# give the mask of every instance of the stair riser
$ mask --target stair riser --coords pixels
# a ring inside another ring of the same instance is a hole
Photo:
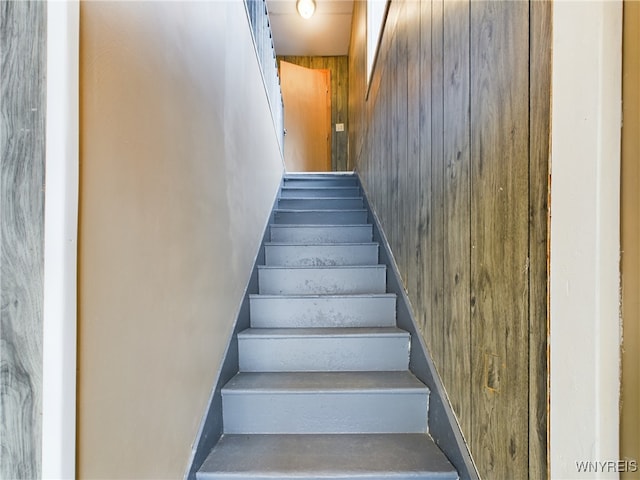
[[[224,430],[226,434],[323,433],[427,433],[427,421],[428,393],[395,391],[383,392],[351,392],[335,393],[331,392],[281,393],[257,392],[228,394],[223,390],[222,394],[223,400]]]
[[[282,224],[323,225],[363,224],[367,223],[367,212],[363,210],[327,211],[281,211],[275,211],[274,219],[275,223]]]
[[[377,267],[353,267],[308,269],[304,268],[293,269],[283,268],[258,268],[260,294],[294,295],[323,294],[349,294],[386,293],[386,266]]]
[[[282,209],[363,209],[363,198],[330,198],[322,199],[308,198],[304,199],[294,198],[281,198],[278,202],[278,207]]]
[[[251,372],[319,371],[398,371],[407,369],[409,358],[409,339],[407,334],[402,336],[375,336],[351,338],[329,336],[318,338],[292,336],[288,338],[264,338],[260,337],[238,338],[240,366],[240,371]]]
[[[301,245],[265,245],[265,251],[266,265],[273,266],[335,266],[358,265],[374,265],[378,263],[378,244],[368,245],[311,245],[307,246]]]
[[[313,178],[303,179],[285,178],[284,183],[284,187],[297,188],[328,187],[358,187],[357,179],[353,177],[346,177],[344,178],[337,178],[315,179]]]
[[[336,197],[358,197],[361,195],[359,187],[341,187],[319,188],[292,188],[284,187],[281,191],[280,198],[318,198],[327,197],[331,198]]]
[[[351,243],[364,242],[371,242],[372,238],[372,225],[354,225],[337,227],[317,226],[301,226],[293,227],[272,225],[270,228],[270,237],[272,242],[322,243],[336,243],[347,242]]]
[[[396,297],[315,297],[307,298],[297,297],[283,298],[265,297],[253,295],[250,299],[250,306],[251,326],[255,328],[332,327],[380,327],[395,326]]]

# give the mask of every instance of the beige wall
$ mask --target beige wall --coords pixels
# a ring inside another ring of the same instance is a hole
[[[81,142],[79,282],[78,478],[179,478],[185,473],[189,456],[283,171],[282,160],[261,79],[242,2],[86,2],[81,4]]]

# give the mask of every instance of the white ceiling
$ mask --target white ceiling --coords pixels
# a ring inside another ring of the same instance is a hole
[[[275,47],[276,55],[321,56],[347,55],[348,53],[353,5],[353,0],[316,0],[316,11],[310,19],[304,19],[296,12],[296,0],[266,0]]]

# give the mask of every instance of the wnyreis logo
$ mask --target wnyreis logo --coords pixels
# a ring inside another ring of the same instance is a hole
[[[635,460],[618,460],[616,461],[576,461],[576,468],[579,473],[613,473],[638,472],[638,462]]]

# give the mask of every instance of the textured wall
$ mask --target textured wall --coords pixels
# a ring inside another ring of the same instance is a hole
[[[242,2],[82,2],[81,7],[81,149],[79,261],[78,446],[78,478],[180,478],[186,470],[192,448],[282,174],[283,165]]]
[[[347,56],[317,56],[313,57],[297,56],[278,56],[278,62],[281,60],[308,68],[317,69],[328,69],[331,73],[331,102],[332,108],[331,117],[332,139],[332,171],[345,171],[353,168],[348,162],[348,123],[349,119],[348,108],[349,77]],[[335,127],[336,123],[343,123],[345,128],[344,132],[336,132]]]
[[[41,475],[42,395],[42,352],[44,205],[46,85],[46,3],[37,1],[6,2],[0,4],[1,85],[1,200],[1,226],[0,288],[1,302],[0,351],[0,478],[37,478]]]
[[[432,1],[392,1],[368,98],[365,71],[365,5],[356,1],[350,53],[350,153],[386,232],[424,336],[483,478],[531,478],[546,476],[547,354],[547,212],[550,92],[550,3],[538,2]]]

